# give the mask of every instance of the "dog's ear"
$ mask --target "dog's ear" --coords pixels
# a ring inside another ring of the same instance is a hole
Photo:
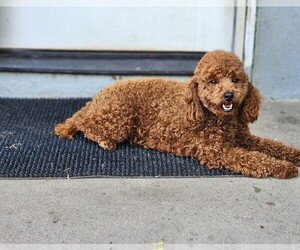
[[[191,80],[191,82],[189,83],[185,99],[186,107],[186,112],[185,117],[186,121],[191,127],[195,128],[204,118],[204,113],[202,108],[200,99],[198,93],[198,78],[194,76]]]
[[[243,104],[240,115],[241,121],[245,123],[252,123],[256,121],[257,120],[260,107],[262,98],[257,88],[256,88],[251,84],[253,83],[249,83],[249,86],[247,95],[243,103]]]

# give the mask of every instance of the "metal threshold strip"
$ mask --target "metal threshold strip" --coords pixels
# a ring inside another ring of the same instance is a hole
[[[203,52],[138,52],[96,51],[65,51],[43,50],[0,49],[0,72],[20,72],[43,73],[83,74],[110,75],[169,75],[188,76],[193,74],[194,69],[198,62],[205,53]]]

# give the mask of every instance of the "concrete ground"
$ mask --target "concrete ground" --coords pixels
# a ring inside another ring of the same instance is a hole
[[[228,178],[116,179],[6,180],[0,180],[0,243],[94,243],[117,244],[147,243],[151,244],[156,242],[193,244],[200,243],[263,243],[300,244],[300,177],[286,180],[227,177]],[[300,148],[300,101],[286,102],[273,102],[269,101],[264,103],[259,120],[251,129],[255,134],[279,140]]]

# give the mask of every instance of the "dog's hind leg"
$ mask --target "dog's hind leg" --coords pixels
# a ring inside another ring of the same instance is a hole
[[[133,126],[133,118],[132,111],[124,107],[103,107],[96,112],[98,113],[89,113],[88,117],[84,117],[81,121],[75,124],[79,130],[83,132],[86,138],[90,139],[98,143],[102,148],[110,150],[114,150],[119,142],[121,143],[128,139],[131,133]]]
[[[131,134],[134,122],[132,107],[124,102],[118,104],[111,102],[109,104],[99,105],[95,102],[94,103],[90,102],[84,107],[73,115],[71,118],[67,119],[64,123],[56,125],[55,129],[55,134],[62,138],[72,139],[77,131],[82,131],[85,137],[96,142],[100,146],[105,149],[114,150],[118,144],[128,139]]]

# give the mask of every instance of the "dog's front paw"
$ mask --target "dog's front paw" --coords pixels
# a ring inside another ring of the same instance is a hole
[[[283,160],[283,164],[275,169],[273,173],[273,177],[275,178],[282,179],[292,178],[298,176],[298,169],[293,164],[289,162],[284,162]]]

